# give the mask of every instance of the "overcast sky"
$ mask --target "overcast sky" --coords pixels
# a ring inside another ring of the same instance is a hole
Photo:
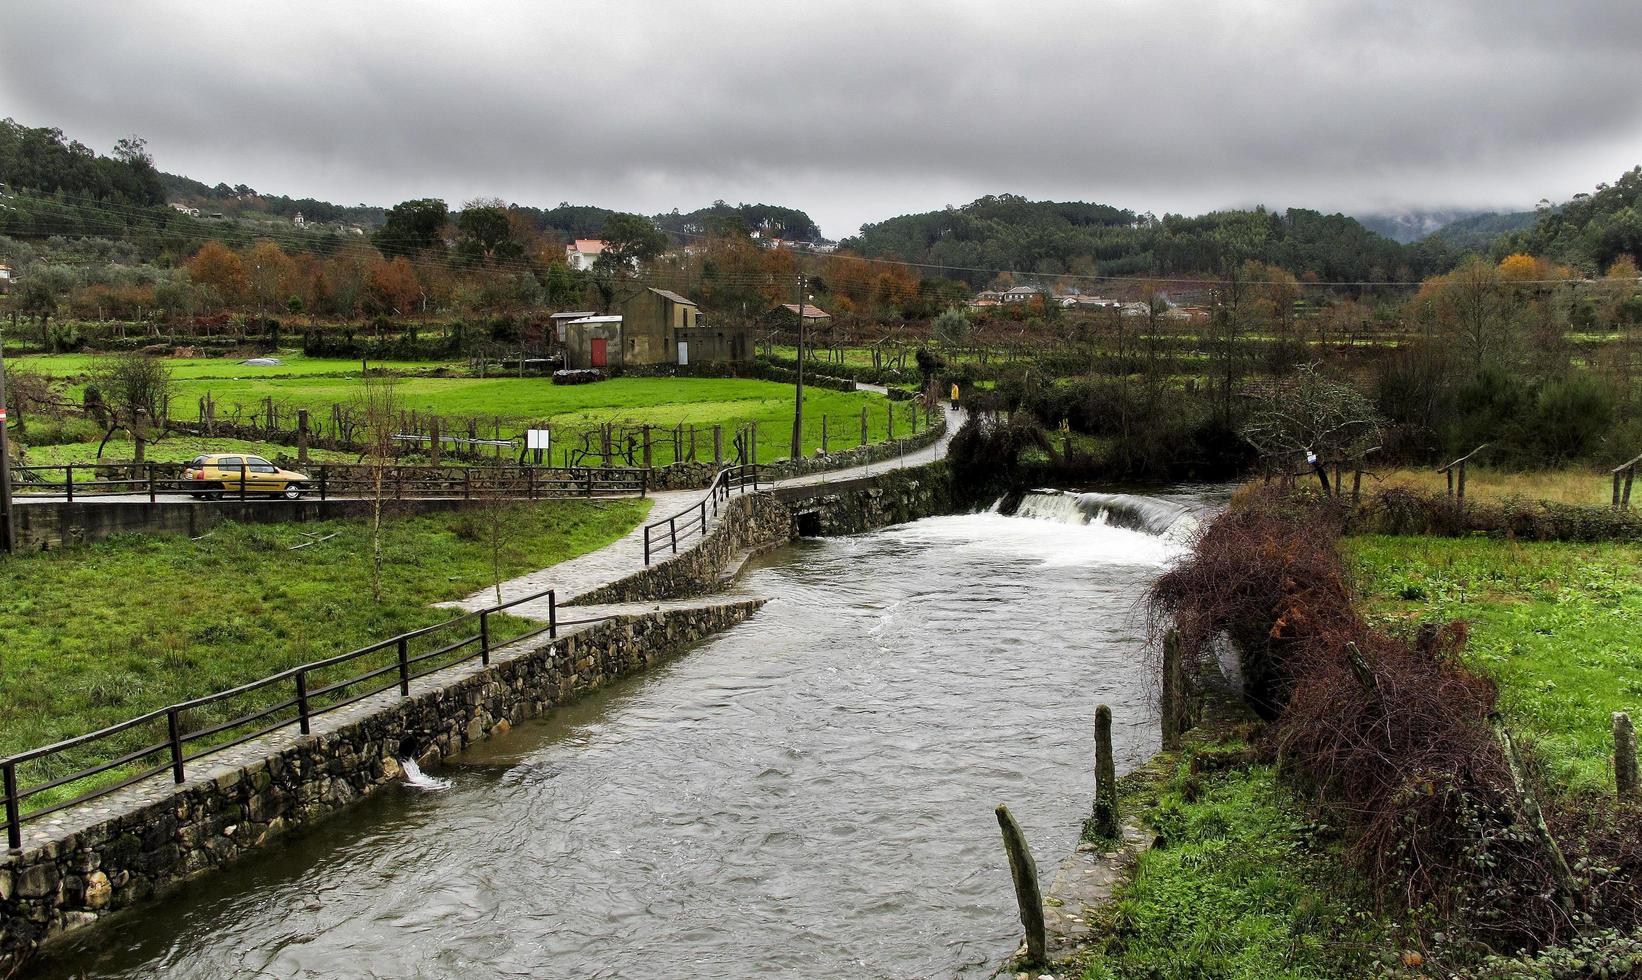
[[[862,222],[962,203],[989,192],[1102,202],[1162,214],[1260,203],[1356,212],[1453,206],[1523,208],[1592,188],[1642,161],[1642,1],[1087,0],[1083,2],[868,0],[557,0],[455,3],[7,0],[0,28],[0,112],[28,125],[52,125],[104,152],[126,133],[145,137],[161,169],[275,193],[387,205],[406,198],[495,196],[541,207],[568,201],[650,213],[726,200],[804,207],[831,238],[852,234]]]

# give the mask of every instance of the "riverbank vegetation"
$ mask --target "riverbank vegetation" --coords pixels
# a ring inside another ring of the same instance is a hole
[[[1255,492],[1212,523],[1187,559],[1162,577],[1153,592],[1153,614],[1178,630],[1188,650],[1203,650],[1221,633],[1233,639],[1252,706],[1270,722],[1254,747],[1314,819],[1339,834],[1342,860],[1372,892],[1381,915],[1420,926],[1410,944],[1433,975],[1587,976],[1528,964],[1598,960],[1632,969],[1642,915],[1642,854],[1635,846],[1642,820],[1634,800],[1614,799],[1609,711],[1636,706],[1628,639],[1636,609],[1635,556],[1628,547],[1368,538],[1340,544],[1337,512],[1273,492]]]
[[[1193,739],[1181,754],[1168,754],[1152,763],[1165,769],[1161,783],[1125,779],[1121,807],[1156,837],[1091,929],[1097,940],[1069,964],[1086,980],[1135,980],[1158,977],[1213,977],[1228,980],[1307,980],[1367,976],[1402,963],[1391,929],[1374,914],[1372,898],[1346,871],[1335,835],[1312,819],[1268,764],[1250,764],[1251,753],[1235,731],[1220,729]]]
[[[136,535],[0,561],[0,756],[93,730],[171,703],[225,690],[294,665],[339,654],[414,628],[442,622],[457,613],[430,604],[459,598],[491,585],[498,559],[502,577],[518,575],[595,550],[627,533],[648,511],[649,501],[559,501],[502,507],[495,515],[466,511],[389,519],[383,527],[382,602],[371,602],[370,524],[362,520],[260,525],[221,524],[202,538]],[[503,522],[507,547],[494,550],[487,521]],[[498,637],[522,630],[522,620],[493,620]],[[264,691],[269,699],[289,693]]]

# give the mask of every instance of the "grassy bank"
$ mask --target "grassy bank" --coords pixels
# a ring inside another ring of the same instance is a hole
[[[0,755],[92,730],[158,707],[235,686],[297,664],[333,655],[454,615],[428,604],[473,593],[491,582],[491,560],[484,516],[463,512],[390,520],[384,532],[383,602],[371,602],[370,531],[366,521],[219,527],[203,539],[132,535],[91,546],[0,560]],[[600,547],[632,529],[648,510],[649,501],[569,502],[513,506],[502,511],[507,543],[503,557],[504,577],[542,568]],[[294,552],[294,545],[333,534],[337,536]]]
[[[1419,621],[1467,620],[1470,628],[1467,661],[1499,683],[1501,707],[1513,727],[1531,735],[1551,783],[1570,789],[1612,791],[1611,712],[1624,709],[1642,718],[1642,606],[1642,547],[1632,545],[1517,542],[1477,538],[1375,537],[1347,538],[1343,543],[1372,614],[1404,629]]]
[[[1123,806],[1157,836],[1157,843],[1139,857],[1133,872],[1092,932],[1101,938],[1074,963],[1084,980],[1139,980],[1210,977],[1228,980],[1302,980],[1364,976],[1388,957],[1390,929],[1370,915],[1368,897],[1352,882],[1328,836],[1310,820],[1268,766],[1245,765],[1241,743],[1198,743],[1180,757],[1162,756],[1152,764],[1165,770],[1161,782],[1127,780]],[[1191,772],[1194,754],[1209,760],[1237,758],[1236,763]]]

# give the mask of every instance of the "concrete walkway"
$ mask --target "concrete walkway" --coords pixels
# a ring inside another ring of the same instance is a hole
[[[644,568],[644,530],[642,526],[602,549],[502,583],[501,591],[504,602],[553,588],[560,606]],[[890,460],[804,475],[760,485],[761,489],[825,485],[934,462],[946,456],[952,439],[968,414],[943,403],[946,430],[937,442]],[[702,489],[650,494],[654,504],[645,523],[664,519],[699,503],[706,493]],[[485,589],[456,601],[440,605],[471,611],[496,605],[495,589]],[[511,608],[509,614],[546,621],[548,613],[545,599]],[[681,554],[698,544],[702,535],[692,534],[687,545],[680,541]],[[886,388],[861,384],[862,389],[887,395]],[[708,505],[708,531],[718,525]]]

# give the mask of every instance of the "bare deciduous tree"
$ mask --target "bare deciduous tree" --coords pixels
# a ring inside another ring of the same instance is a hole
[[[1290,379],[1265,384],[1246,392],[1254,402],[1240,434],[1262,454],[1270,457],[1289,458],[1303,455],[1320,480],[1325,493],[1338,493],[1339,487],[1331,486],[1326,466],[1360,465],[1362,458],[1380,446],[1381,420],[1372,403],[1351,385],[1328,379],[1313,364],[1300,367]]]

